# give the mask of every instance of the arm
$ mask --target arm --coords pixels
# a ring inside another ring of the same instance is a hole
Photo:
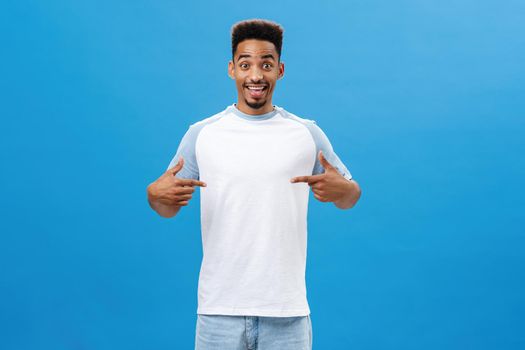
[[[292,183],[303,182],[308,183],[316,199],[322,202],[333,202],[339,209],[348,209],[354,206],[360,197],[361,195],[361,190],[357,182],[352,179],[347,179],[332,165],[326,160],[322,151],[319,151],[319,159],[320,163],[325,169],[324,173],[315,175],[294,177],[290,180]]]
[[[341,190],[344,194],[341,199],[334,201],[335,206],[341,209],[347,209],[351,208],[356,204],[359,199],[361,195],[361,191],[360,187],[356,181],[352,179],[347,181],[345,178],[346,182],[341,186]]]
[[[147,187],[147,196],[150,207],[160,215],[161,217],[168,218],[174,217],[180,210],[181,206],[175,205],[169,205],[163,204],[159,201],[156,198],[154,182]]]
[[[193,186],[205,186],[204,182],[198,181],[199,175],[198,166],[195,154],[195,144],[197,136],[201,127],[195,126],[190,126],[181,141],[175,155],[168,166],[166,173],[148,186],[147,191],[147,196],[150,207],[161,216],[167,218],[174,217],[179,211],[181,207],[187,205],[194,190]]]
[[[155,181],[147,187],[147,195],[148,201],[152,209],[156,211],[161,216],[167,218],[175,216],[179,211],[182,206],[188,205],[194,191],[194,186],[207,186],[204,182],[193,179],[182,179],[175,176],[183,167],[184,160],[181,156],[178,163],[174,167],[169,169]]]

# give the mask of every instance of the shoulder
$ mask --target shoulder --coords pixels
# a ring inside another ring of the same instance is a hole
[[[203,128],[215,122],[220,120],[226,113],[227,109],[213,115],[197,121],[189,125],[188,129],[183,137],[190,140],[195,141],[197,137]]]
[[[195,122],[188,127],[191,129],[201,129],[207,125],[211,124],[221,119],[226,113],[228,109],[226,109],[222,111],[211,116],[205,118],[201,120]]]
[[[280,111],[284,118],[287,118],[300,124],[304,126],[309,132],[317,145],[318,144],[325,142],[327,137],[323,131],[319,126],[315,120],[297,116],[297,115],[287,111],[283,108],[277,107],[279,111]]]
[[[317,124],[316,123],[316,121],[312,119],[308,119],[303,117],[300,117],[295,114],[288,111],[281,107],[277,106],[276,107],[276,108],[280,113],[283,117],[304,125],[308,127],[308,126]]]

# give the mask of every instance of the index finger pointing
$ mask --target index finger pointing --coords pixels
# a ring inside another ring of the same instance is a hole
[[[315,183],[321,179],[323,174],[318,174],[320,175],[301,176],[295,177],[290,180],[290,182],[294,183],[301,182],[305,182],[309,184]]]
[[[178,179],[181,185],[182,184],[184,186],[199,186],[204,187],[208,186],[203,182],[198,180],[190,179]]]
[[[290,180],[290,182],[294,183],[303,182],[308,182],[309,176],[297,176],[299,177],[295,177]]]

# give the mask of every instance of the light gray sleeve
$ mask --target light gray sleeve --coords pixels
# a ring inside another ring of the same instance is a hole
[[[186,179],[199,179],[199,170],[196,158],[195,150],[196,140],[199,132],[201,128],[195,125],[191,125],[181,140],[175,155],[169,164],[167,169],[174,167],[177,163],[180,157],[182,156],[184,160],[184,165],[182,169],[177,173],[176,177]]]
[[[315,121],[311,120],[311,122],[307,123],[307,126],[312,135],[316,146],[316,159],[312,174],[314,175],[324,173],[324,169],[319,160],[318,155],[320,150],[322,151],[325,157],[329,163],[333,165],[342,176],[349,180],[353,179],[352,178],[352,174],[350,172],[334,151],[332,146],[328,138],[321,128],[317,125]]]

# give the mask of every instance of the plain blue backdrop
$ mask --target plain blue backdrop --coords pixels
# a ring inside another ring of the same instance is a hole
[[[6,1],[0,11],[1,135],[0,348],[7,350],[192,349],[194,340],[201,249],[198,194],[175,219],[163,219],[148,207],[145,188],[165,170],[188,126],[225,108],[236,100],[235,84],[227,75],[232,23],[254,17],[273,19],[285,27],[283,54],[286,72],[277,85],[273,102],[304,118],[315,119],[361,186],[364,194],[355,208],[344,211],[310,196],[307,281],[316,349],[525,349],[525,205],[523,185],[525,174],[525,2],[516,0],[423,0],[212,2],[150,1]]]

